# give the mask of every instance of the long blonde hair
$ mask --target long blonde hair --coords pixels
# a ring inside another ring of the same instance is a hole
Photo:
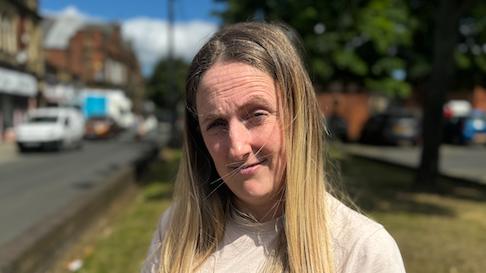
[[[251,65],[265,72],[273,78],[282,94],[280,95],[283,112],[285,151],[292,151],[286,153],[285,180],[283,192],[284,229],[279,235],[279,245],[264,272],[333,272],[329,232],[327,223],[323,147],[324,130],[313,87],[304,66],[294,40],[295,35],[290,29],[283,26],[265,23],[249,22],[226,26],[218,32],[205,44],[194,58],[189,71],[186,88],[185,128],[182,157],[176,182],[172,216],[165,234],[161,255],[160,273],[188,273],[193,272],[213,253],[222,241],[229,210],[231,192],[224,184],[210,183],[220,180],[198,127],[196,103],[196,95],[200,82],[206,71],[219,61],[235,61]]]

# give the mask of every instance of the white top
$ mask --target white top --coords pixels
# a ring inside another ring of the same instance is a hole
[[[396,243],[383,226],[358,213],[331,197],[328,201],[331,223],[330,228],[335,268],[335,273],[405,273],[403,261]],[[198,272],[203,273],[211,272],[224,273],[240,273],[257,272],[263,265],[277,235],[281,219],[263,223],[253,223],[234,212],[233,217],[228,220],[222,245],[206,261]],[[152,241],[147,258],[142,269],[142,273],[158,273],[160,249],[163,235],[169,219],[167,210],[162,217],[161,221]]]

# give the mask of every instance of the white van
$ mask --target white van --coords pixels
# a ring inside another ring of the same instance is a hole
[[[56,150],[68,147],[81,147],[84,134],[84,118],[79,110],[72,108],[61,108],[54,107],[50,108],[39,108],[28,112],[27,119],[15,129],[16,140],[19,152],[24,152],[32,148],[50,148]]]

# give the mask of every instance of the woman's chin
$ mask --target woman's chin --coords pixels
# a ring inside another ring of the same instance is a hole
[[[241,201],[250,206],[258,206],[266,204],[272,199],[272,191],[268,189],[262,188],[261,185],[254,185],[248,184],[250,185],[244,185],[244,187],[242,191],[238,194],[236,194],[238,198]]]

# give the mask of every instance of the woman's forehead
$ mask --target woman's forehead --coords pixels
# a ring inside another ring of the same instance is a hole
[[[245,113],[251,112],[253,110],[262,108],[271,111],[277,111],[277,107],[278,103],[277,99],[274,97],[265,96],[265,94],[251,94],[244,96],[240,99],[234,98],[230,98],[215,104],[215,100],[207,99],[201,99],[198,105],[199,106],[197,114],[199,119],[208,119],[213,116],[217,116],[230,114],[234,112]]]
[[[235,84],[243,82],[249,78],[252,82],[265,81],[273,84],[273,78],[265,72],[251,65],[242,62],[230,61],[220,61],[211,66],[204,74],[201,80],[200,84],[199,89],[220,87],[224,87],[225,84]]]
[[[251,102],[273,104],[277,104],[277,87],[273,79],[265,73],[249,65],[241,63],[218,63],[206,72],[197,91],[197,102],[198,108],[203,105],[216,107],[220,104],[229,103],[237,105],[241,103]]]

